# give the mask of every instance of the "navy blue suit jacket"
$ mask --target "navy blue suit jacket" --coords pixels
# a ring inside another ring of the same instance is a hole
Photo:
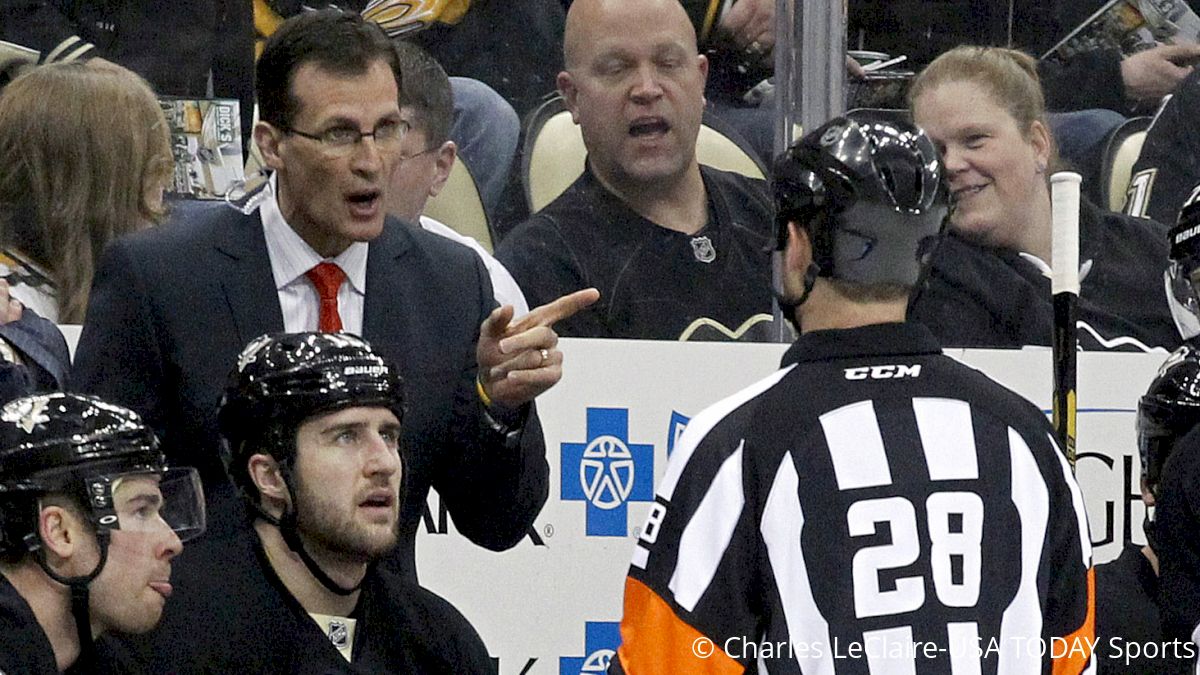
[[[222,531],[237,510],[228,508],[233,493],[219,457],[216,411],[228,375],[242,347],[260,334],[283,331],[283,321],[260,218],[217,203],[183,207],[167,225],[127,236],[109,245],[97,270],[72,375],[72,387],[127,405],[141,413],[160,434],[170,460],[199,468],[210,500],[210,530]],[[407,412],[404,422],[405,496],[398,566],[411,569],[414,537],[430,485],[438,490],[459,531],[478,544],[497,551],[511,547],[523,537],[545,501],[548,489],[544,442],[535,412],[528,413],[518,447],[505,447],[504,437],[489,428],[474,387],[479,326],[494,304],[490,279],[478,256],[468,248],[389,217],[381,235],[369,244],[362,337],[397,364],[405,380]]]

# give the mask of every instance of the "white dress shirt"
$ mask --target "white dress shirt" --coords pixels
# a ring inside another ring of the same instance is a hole
[[[338,309],[344,331],[362,336],[368,248],[367,242],[355,242],[334,258],[323,258],[291,228],[281,213],[275,194],[276,178],[272,176],[266,189],[268,193],[259,207],[272,271],[287,332],[317,331],[319,322],[319,297],[315,287],[305,274],[321,262],[328,261],[336,264],[346,273],[346,280],[340,287],[338,293]]]

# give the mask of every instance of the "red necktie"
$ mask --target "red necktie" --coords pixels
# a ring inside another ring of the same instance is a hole
[[[343,270],[335,263],[323,262],[308,271],[306,275],[316,288],[319,296],[319,331],[324,332],[340,332],[342,328],[342,323],[338,308],[337,296],[339,288],[346,276]]]

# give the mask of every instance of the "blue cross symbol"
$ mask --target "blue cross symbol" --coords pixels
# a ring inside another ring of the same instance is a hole
[[[585,622],[585,657],[560,657],[560,675],[582,675],[586,673],[607,673],[610,662],[615,657],[615,653],[621,641],[618,622]]]
[[[628,442],[628,408],[587,408],[587,443],[561,443],[561,500],[586,501],[587,536],[628,536],[627,505],[629,501],[653,502],[654,449],[652,444],[634,444]]]

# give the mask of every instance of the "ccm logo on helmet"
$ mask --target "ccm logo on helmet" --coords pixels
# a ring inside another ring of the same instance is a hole
[[[918,363],[911,365],[889,365],[867,366],[845,369],[845,379],[850,380],[885,379],[896,379],[909,377],[914,378],[919,376],[921,367]]]

